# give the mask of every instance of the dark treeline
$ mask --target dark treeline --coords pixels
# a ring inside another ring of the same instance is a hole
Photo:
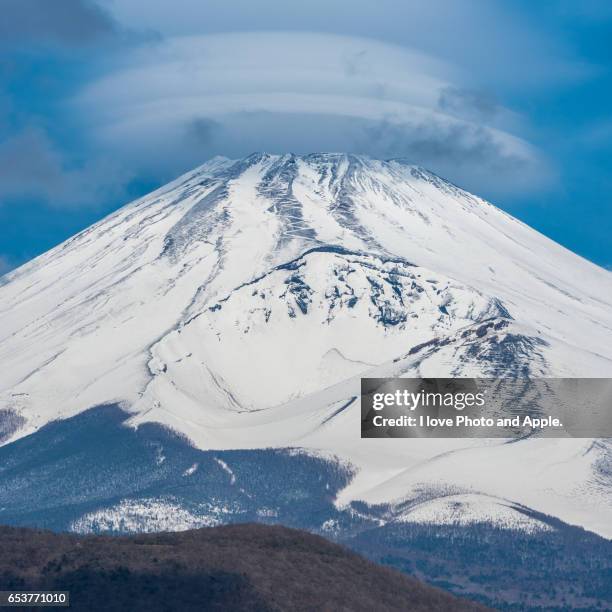
[[[415,612],[430,610],[477,611],[485,608],[451,595],[391,569],[377,565],[343,547],[311,534],[278,526],[247,524],[178,532],[129,536],[80,536],[19,528],[0,527],[0,590],[58,590],[70,592],[70,610],[103,610],[158,611],[220,610],[270,611],[275,610],[383,611],[411,610]]]

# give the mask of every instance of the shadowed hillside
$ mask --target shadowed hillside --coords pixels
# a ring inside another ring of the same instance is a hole
[[[70,610],[256,610],[345,610],[356,611],[413,610],[481,610],[485,608],[432,588],[396,571],[376,565],[340,546],[308,533],[283,527],[246,524],[188,531],[123,537],[80,536],[6,527],[0,528],[0,590],[33,589],[70,591]]]

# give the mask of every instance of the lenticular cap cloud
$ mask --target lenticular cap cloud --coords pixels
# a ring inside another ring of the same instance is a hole
[[[481,140],[486,140],[486,155],[478,163],[521,166],[521,171],[540,165],[537,152],[525,141],[498,125],[477,124],[440,105],[441,94],[450,88],[461,86],[458,73],[453,66],[411,49],[365,38],[312,33],[258,32],[170,38],[155,45],[133,50],[119,69],[92,84],[77,97],[76,106],[93,113],[96,138],[105,146],[118,146],[143,157],[162,147],[166,153],[185,149],[185,129],[202,119],[227,132],[226,144],[232,141],[231,132],[248,115],[254,118],[263,114],[269,118],[243,142],[244,150],[223,150],[223,137],[217,144],[217,152],[239,155],[262,149],[273,150],[288,146],[300,152],[304,139],[299,123],[289,130],[295,132],[295,141],[279,138],[276,130],[268,129],[270,118],[290,115],[311,117],[305,122],[312,131],[314,117],[336,117],[337,124],[321,123],[321,149],[334,143],[339,148],[381,155],[405,155],[436,168],[436,150],[440,149],[438,141],[451,135],[473,148]],[[454,159],[465,165],[471,154]],[[420,141],[433,139],[434,146]],[[377,150],[368,150],[369,140]]]

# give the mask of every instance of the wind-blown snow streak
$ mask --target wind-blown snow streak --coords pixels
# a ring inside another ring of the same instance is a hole
[[[453,486],[455,495],[482,494],[488,505],[478,516],[490,516],[497,499],[505,499],[612,537],[611,446],[579,440],[527,440],[512,443],[462,440],[360,440],[359,435],[359,377],[364,376],[609,376],[612,369],[612,275],[556,244],[495,207],[424,170],[399,160],[382,161],[342,154],[284,155],[256,154],[239,161],[217,158],[161,189],[130,204],[4,278],[0,290],[0,414],[11,414],[12,426],[5,430],[5,443],[32,432],[54,419],[65,418],[102,403],[119,402],[133,413],[132,425],[155,420],[182,432],[201,448],[305,447],[311,452],[333,453],[360,469],[337,501],[400,502]],[[498,504],[502,515],[508,517],[508,507]]]

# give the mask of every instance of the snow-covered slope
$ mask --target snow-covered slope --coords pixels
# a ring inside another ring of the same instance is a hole
[[[424,170],[399,160],[381,161],[345,154],[283,155],[256,154],[238,162],[218,157],[165,187],[125,207],[0,280],[0,439],[8,443],[58,418],[66,418],[97,405],[117,402],[132,413],[131,425],[158,421],[188,436],[200,448],[304,447],[308,452],[336,456],[358,468],[357,476],[336,500],[340,506],[358,498],[373,503],[400,504],[411,498],[432,500],[443,495],[479,494],[487,503],[475,516],[490,516],[500,498],[612,536],[611,448],[608,443],[579,440],[527,440],[520,442],[452,440],[360,440],[359,377],[364,376],[452,375],[608,377],[612,371],[612,274],[571,253],[490,204]],[[481,499],[476,496],[462,506],[468,513]],[[499,503],[501,517],[507,517],[509,506]]]

